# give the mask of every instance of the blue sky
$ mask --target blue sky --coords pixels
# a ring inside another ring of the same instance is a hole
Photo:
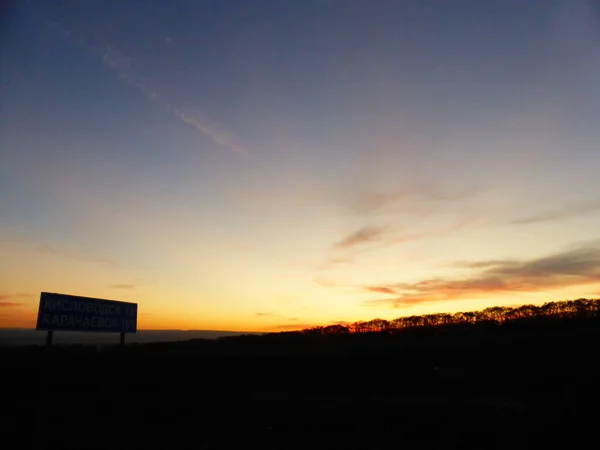
[[[600,17],[596,3],[583,0],[527,1],[391,1],[313,0],[298,2],[264,1],[179,1],[171,2],[65,1],[57,4],[31,0],[12,4],[2,36],[0,167],[0,272],[3,327],[32,323],[41,290],[139,302],[146,328],[287,329],[306,325],[442,311],[478,309],[494,304],[536,303],[600,294],[600,184],[597,173],[600,162]],[[543,281],[529,269],[547,267]]]

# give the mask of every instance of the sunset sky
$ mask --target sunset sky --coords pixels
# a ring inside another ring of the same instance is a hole
[[[600,3],[582,0],[387,0],[315,0],[37,1],[19,1],[3,13],[1,28],[0,213],[0,327],[34,327],[41,290],[139,303],[139,329],[280,330],[434,312],[446,312],[600,296]]]

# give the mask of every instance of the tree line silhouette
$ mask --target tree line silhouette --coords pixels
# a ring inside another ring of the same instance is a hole
[[[317,336],[330,336],[372,333],[394,335],[418,331],[432,331],[440,332],[454,330],[481,329],[486,328],[510,328],[529,327],[533,325],[564,326],[600,321],[600,299],[591,299],[581,298],[576,300],[549,302],[539,306],[529,304],[517,307],[508,307],[496,306],[477,311],[459,312],[453,314],[441,313],[400,317],[389,321],[378,318],[368,321],[360,321],[350,324],[334,324],[326,326],[317,326],[294,332],[268,333],[269,335],[278,334],[285,334]]]

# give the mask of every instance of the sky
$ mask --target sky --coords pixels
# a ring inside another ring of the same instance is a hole
[[[138,303],[138,329],[281,331],[378,318],[533,304],[600,295],[600,3],[589,0],[480,1],[476,0],[303,0],[215,0],[135,1],[98,0],[50,2],[23,0],[3,8],[0,38],[0,327],[34,327],[41,292],[54,292]]]

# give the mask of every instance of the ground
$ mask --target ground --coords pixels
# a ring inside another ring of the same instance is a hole
[[[5,382],[4,425],[25,448],[172,448],[217,449],[238,448],[289,449],[293,448],[368,449],[410,448],[574,448],[587,443],[597,424],[600,371],[595,359],[600,333],[572,333],[552,336],[534,335],[526,339],[503,339],[476,344],[406,348],[394,354],[377,355],[359,354],[341,356],[287,355],[256,356],[242,355],[215,356],[175,351],[177,344],[171,344],[173,352],[139,347],[136,352],[92,353],[68,351],[44,352],[40,350],[5,355],[7,378]]]

